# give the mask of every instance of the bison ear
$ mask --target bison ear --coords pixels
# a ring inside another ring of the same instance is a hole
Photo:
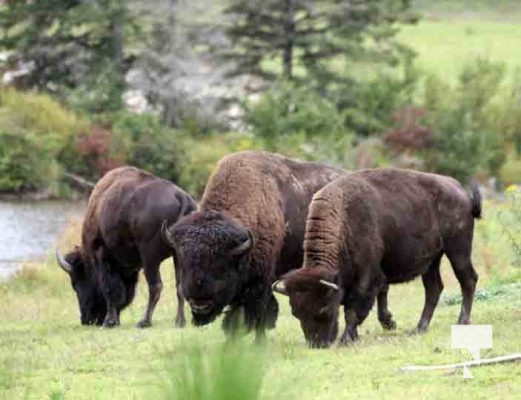
[[[161,226],[161,237],[164,242],[170,247],[175,247],[175,242],[172,234],[168,226],[168,221],[164,220]]]
[[[246,240],[230,250],[228,254],[232,256],[242,255],[252,249],[255,244],[255,240],[250,230],[248,229],[247,231],[248,237]]]
[[[278,280],[274,282],[272,286],[272,290],[277,293],[287,296],[289,296],[285,283],[286,282],[282,279],[283,280]]]

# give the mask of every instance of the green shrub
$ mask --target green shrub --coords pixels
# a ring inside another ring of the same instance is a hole
[[[75,142],[76,137],[82,132],[88,129],[89,123],[86,119],[66,110],[58,103],[46,95],[30,92],[20,92],[13,89],[2,88],[0,92],[0,124],[2,131],[1,167],[2,172],[1,183],[2,190],[12,191],[40,189],[52,186],[56,187],[59,176],[59,164],[63,165],[65,169],[80,162]]]
[[[408,53],[400,64],[399,68],[377,68],[373,65],[366,66],[366,70],[354,76],[363,76],[354,80],[348,80],[342,84],[337,84],[336,93],[331,95],[335,103],[345,116],[345,128],[363,137],[380,134],[392,125],[392,116],[395,111],[411,104],[418,89],[418,84],[420,76],[414,64],[414,56]],[[347,70],[346,75],[353,75],[353,70]]]
[[[22,92],[9,88],[0,88],[0,123],[3,131],[14,133],[29,132],[33,132],[37,135],[57,134],[62,139],[69,136],[73,136],[82,131],[88,128],[89,122],[88,120],[63,108],[60,104],[47,95],[33,92]]]
[[[304,86],[286,82],[282,82],[263,94],[257,102],[246,104],[246,122],[250,125],[255,136],[263,139],[267,146],[274,146],[277,141],[288,135],[303,134],[305,138],[336,136],[343,133],[343,115],[336,110],[335,104],[326,99]]]
[[[500,172],[500,177],[502,182],[506,185],[514,184],[521,182],[521,158],[515,155],[511,154],[503,165]]]
[[[233,152],[258,148],[262,148],[261,144],[255,142],[251,137],[244,134],[230,133],[218,135],[211,135],[205,138],[195,139],[187,135],[183,137],[181,145],[182,152],[179,185],[193,196],[199,199],[203,192],[207,181],[217,162],[226,155]]]
[[[160,124],[158,116],[151,114],[135,114],[128,112],[121,112],[112,117],[112,141],[111,150],[113,159],[119,160],[124,163],[144,169],[166,179],[177,182],[182,168],[181,161],[183,151],[183,134],[179,131],[166,128]]]
[[[426,125],[432,132],[432,145],[425,153],[426,164],[427,168],[436,172],[453,176],[462,181],[466,180],[477,171],[482,171],[486,174],[497,174],[505,159],[505,146],[503,133],[495,120],[490,117],[494,98],[499,95],[504,76],[504,70],[502,64],[495,64],[485,60],[478,60],[466,66],[460,75],[456,86],[449,86],[435,77],[429,77],[425,83],[424,106],[427,111]]]
[[[57,165],[48,148],[43,141],[39,140],[37,136],[31,134],[21,135],[10,133],[0,132],[0,163],[0,191],[17,192],[40,189],[51,186],[57,178]]]

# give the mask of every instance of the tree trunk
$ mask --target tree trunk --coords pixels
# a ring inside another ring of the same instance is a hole
[[[286,22],[284,27],[285,41],[283,51],[283,64],[284,76],[289,79],[293,78],[292,77],[292,72],[293,52],[295,33],[295,16],[296,0],[286,0],[286,5],[287,17]]]
[[[123,79],[125,72],[123,60],[123,34],[125,14],[125,4],[120,0],[115,1],[113,6],[114,8],[110,16],[110,25],[109,29],[111,36],[111,48],[113,60],[120,75]]]

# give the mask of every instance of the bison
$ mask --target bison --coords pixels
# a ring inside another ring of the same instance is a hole
[[[425,291],[425,304],[416,330],[423,331],[427,329],[443,288],[440,272],[440,260],[444,253],[448,258],[462,289],[463,301],[458,323],[470,324],[470,315],[477,278],[471,259],[474,219],[481,217],[481,197],[476,187],[472,185],[470,196],[456,180],[445,176],[391,168],[380,168],[348,173],[327,185],[315,194],[311,203],[306,225],[303,267],[290,272],[273,285],[275,291],[289,296],[292,314],[299,319],[306,340],[311,347],[327,347],[335,340],[338,328],[337,318],[340,304],[344,306],[346,328],[339,343],[345,344],[358,338],[357,327],[365,320],[377,297],[378,317],[384,328],[395,328],[395,323],[387,306],[388,284],[405,282],[421,275]]]
[[[165,220],[173,222],[195,210],[197,205],[189,195],[172,183],[136,168],[127,166],[115,169],[106,174],[95,186],[89,200],[83,224],[82,235],[82,246],[63,256],[56,250],[56,258],[62,269],[69,274],[73,288],[76,292],[80,309],[82,324],[93,324],[111,327],[119,324],[119,314],[133,299],[140,269],[143,268],[148,285],[149,293],[148,304],[143,319],[136,325],[141,328],[150,326],[153,312],[161,293],[162,285],[159,268],[161,262],[171,255],[171,250],[161,239],[161,223]],[[185,325],[184,302],[176,269],[178,308],[176,319],[176,326]]]
[[[340,169],[316,163],[293,161],[277,154],[259,151],[246,151],[232,154],[221,159],[209,179],[197,212],[183,218],[175,224],[164,224],[162,230],[164,239],[174,250],[178,267],[182,276],[182,290],[191,307],[194,325],[202,325],[210,323],[229,305],[222,325],[226,333],[233,336],[239,328],[254,329],[258,340],[263,339],[265,327],[274,327],[278,312],[278,305],[272,293],[271,286],[275,279],[291,269],[301,265],[303,254],[302,248],[307,210],[313,194],[327,183],[346,172]]]

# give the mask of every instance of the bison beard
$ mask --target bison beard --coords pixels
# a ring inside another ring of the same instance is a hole
[[[288,273],[274,285],[274,290],[289,296],[293,314],[299,319],[306,339],[311,347],[329,346],[336,338],[336,332],[331,328],[337,316],[332,310],[338,310],[340,305],[344,305],[345,329],[340,339],[341,345],[358,339],[358,326],[365,320],[376,299],[379,320],[384,329],[394,329],[396,325],[387,304],[388,285],[408,281],[421,274],[425,290],[425,304],[417,326],[418,333],[427,330],[443,288],[439,269],[441,257],[447,255],[461,287],[463,298],[458,324],[468,324],[478,275],[472,266],[471,255],[474,219],[481,217],[481,198],[476,187],[472,185],[470,196],[455,179],[444,176],[390,168],[383,168],[349,173],[327,185],[315,195],[310,206],[306,227],[304,264],[302,268]]]
[[[222,327],[227,335],[235,335],[242,327],[248,330],[254,329],[258,340],[263,339],[265,328],[274,328],[278,312],[278,304],[271,291],[271,285],[277,277],[301,264],[302,256],[302,244],[307,209],[314,192],[346,171],[315,163],[300,163],[266,152],[248,151],[229,155],[220,160],[208,182],[198,211],[172,225],[164,225],[163,238],[174,250],[182,276],[182,290],[191,307],[194,323],[200,326],[211,322],[227,307]],[[252,245],[245,246],[250,235]]]

